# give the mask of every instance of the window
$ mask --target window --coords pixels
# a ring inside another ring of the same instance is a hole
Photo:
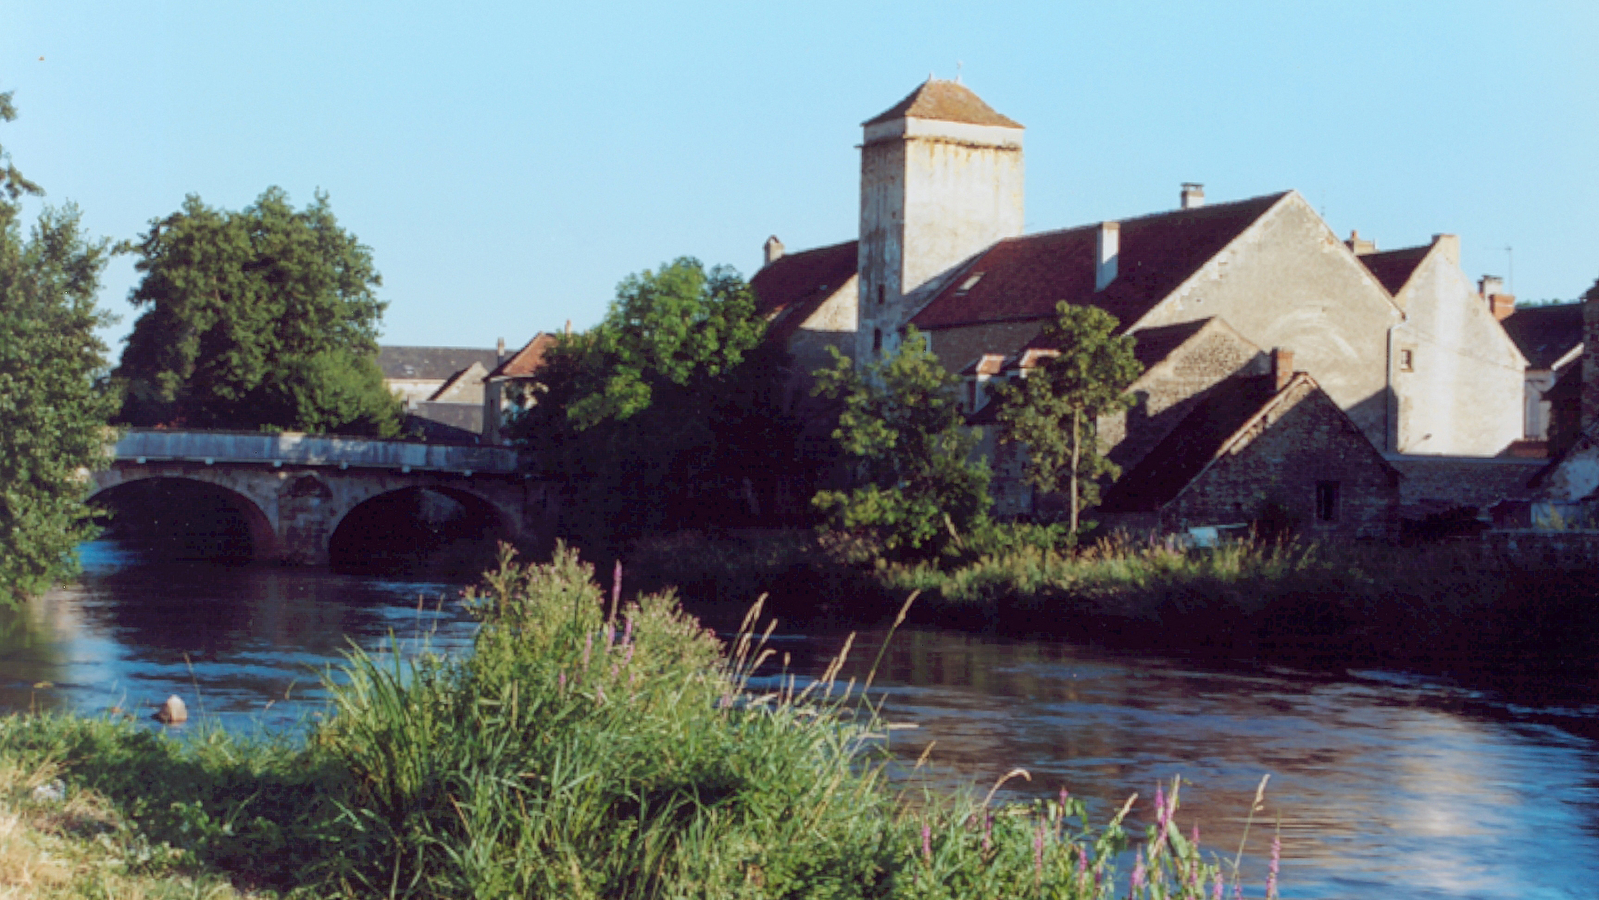
[[[885,303],[885,286],[881,285],[877,285],[877,304],[881,306]]]
[[[1401,372],[1413,372],[1414,368],[1413,351],[1409,349],[1401,349],[1399,353],[1399,367]]]
[[[1334,522],[1338,520],[1340,494],[1340,484],[1336,481],[1319,481],[1316,485],[1316,517],[1319,522]]]
[[[882,350],[882,334],[881,329],[874,329],[873,334],[873,338],[872,349],[874,353],[880,353]]]

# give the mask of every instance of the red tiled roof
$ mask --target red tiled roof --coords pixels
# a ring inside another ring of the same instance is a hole
[[[1559,359],[1583,343],[1583,315],[1581,302],[1555,305],[1519,307],[1509,316],[1501,324],[1533,369],[1550,369]]]
[[[558,340],[556,335],[540,332],[519,351],[499,364],[483,380],[525,377],[536,373],[541,366],[545,355],[550,348],[554,347]]]
[[[967,292],[959,289],[968,279],[956,277],[910,322],[923,331],[994,322],[1053,318],[1058,301],[1100,307],[1118,318],[1122,331],[1131,326],[1286,196],[1287,192],[1235,202],[1166,212],[1120,222],[1118,277],[1102,291],[1094,291],[1099,224],[1002,240],[974,259],[966,270],[985,273]]]
[[[809,316],[856,274],[858,261],[856,240],[786,255],[763,267],[749,282],[757,298],[757,311],[770,322],[768,336],[781,339],[791,336]]]
[[[863,123],[863,127],[902,118],[919,118],[962,123],[1020,128],[1020,124],[996,112],[969,89],[957,82],[929,79],[900,102],[883,113]]]
[[[1420,264],[1432,249],[1433,244],[1391,251],[1370,253],[1358,256],[1360,260],[1387,290],[1392,295],[1397,296]]]

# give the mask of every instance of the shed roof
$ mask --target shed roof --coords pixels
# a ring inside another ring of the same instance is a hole
[[[769,321],[768,336],[780,339],[788,338],[828,299],[856,275],[858,262],[857,242],[853,240],[783,256],[762,268],[749,282],[757,297],[757,312]]]
[[[520,350],[496,366],[484,377],[484,381],[509,379],[529,376],[536,373],[542,366],[545,354],[556,345],[558,339],[556,335],[543,332],[539,332]]]
[[[1401,291],[1434,246],[1428,245],[1360,255],[1357,257],[1388,291],[1392,295],[1397,296]]]
[[[910,322],[922,331],[1004,321],[1027,321],[1053,317],[1058,301],[1098,307],[1116,316],[1123,331],[1133,325],[1291,192],[1285,192],[1240,201],[1165,212],[1120,222],[1118,275],[1103,291],[1095,291],[1098,224],[998,241],[965,265],[964,272],[983,274],[974,284],[970,277],[954,277]]]
[[[385,379],[445,380],[471,367],[474,362],[481,364],[486,369],[492,369],[498,362],[496,349],[413,346],[379,346],[378,363]]]
[[[863,123],[863,127],[903,118],[919,118],[971,124],[1023,128],[1019,123],[996,112],[968,88],[959,82],[940,80],[930,78],[898,103],[879,115]]]
[[[1583,343],[1583,311],[1581,302],[1557,305],[1519,307],[1502,322],[1503,327],[1528,361],[1529,368],[1550,369],[1563,357]]]

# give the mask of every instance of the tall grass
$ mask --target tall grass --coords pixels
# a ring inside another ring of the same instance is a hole
[[[625,604],[605,596],[573,552],[560,547],[548,565],[518,565],[507,556],[467,602],[482,624],[471,656],[459,659],[352,653],[327,717],[302,746],[241,742],[215,731],[180,744],[123,722],[31,717],[8,719],[0,730],[0,760],[49,766],[66,780],[69,795],[99,797],[160,853],[161,871],[192,876],[226,870],[241,884],[303,896],[403,897],[734,898],[1210,897],[1224,876],[1176,826],[1177,785],[1160,799],[1131,871],[1116,875],[1115,860],[1134,843],[1122,824],[1134,801],[1104,826],[1092,826],[1082,803],[1063,791],[1057,799],[1005,806],[977,794],[903,796],[885,777],[881,722],[873,706],[829,676],[815,682],[751,677],[775,662],[757,628],[759,606],[726,646],[664,594]]]

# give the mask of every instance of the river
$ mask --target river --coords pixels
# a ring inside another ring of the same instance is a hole
[[[1234,667],[936,630],[908,630],[895,635],[876,678],[888,720],[917,727],[893,732],[892,747],[907,769],[932,742],[929,767],[900,777],[945,789],[986,788],[1014,767],[1029,772],[1006,783],[1007,793],[1053,795],[1063,786],[1084,797],[1101,820],[1136,791],[1143,811],[1158,782],[1183,777],[1181,825],[1199,824],[1203,844],[1229,856],[1238,849],[1246,815],[1262,776],[1270,774],[1263,807],[1250,833],[1244,872],[1258,896],[1266,847],[1280,828],[1284,898],[1591,898],[1599,895],[1599,706],[1585,682],[1506,692],[1380,670],[1316,673],[1252,665]],[[301,730],[326,701],[319,677],[353,645],[375,652],[461,649],[471,640],[472,627],[455,603],[459,581],[370,578],[333,572],[199,563],[146,566],[110,541],[86,546],[84,577],[17,613],[0,613],[0,703],[12,710],[68,707],[91,715],[114,710],[145,717],[171,692],[185,697],[196,717],[245,734]],[[843,642],[843,633],[780,626],[772,639],[800,674],[816,673]],[[860,635],[845,674],[864,678],[883,635]]]

